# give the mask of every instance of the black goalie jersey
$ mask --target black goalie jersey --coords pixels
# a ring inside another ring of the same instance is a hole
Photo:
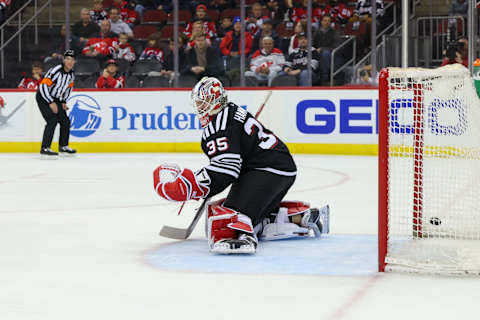
[[[286,176],[296,176],[296,165],[286,145],[276,136],[245,110],[230,102],[224,109],[213,117],[203,131],[201,146],[203,151],[210,158],[210,164],[205,167],[211,180],[209,196],[212,196],[222,191],[243,173],[252,170],[261,170],[270,172],[277,175]]]

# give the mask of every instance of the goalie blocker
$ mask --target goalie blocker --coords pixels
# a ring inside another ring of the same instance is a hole
[[[230,190],[224,202],[211,204],[208,211],[209,244],[211,251],[223,253],[255,253],[258,232],[262,230],[261,237],[268,239],[296,236],[305,236],[311,232],[316,236],[329,229],[321,224],[319,211],[314,210],[303,204],[298,214],[290,214],[295,206],[279,211],[280,203],[294,182],[296,175],[296,165],[286,145],[272,132],[266,128],[247,111],[228,101],[226,93],[219,79],[205,77],[193,88],[191,96],[194,109],[201,122],[203,130],[201,145],[203,152],[209,157],[210,163],[196,172],[186,168],[181,170],[178,165],[163,164],[154,171],[154,188],[160,196],[170,201],[182,201],[203,199],[214,196],[230,186]]]

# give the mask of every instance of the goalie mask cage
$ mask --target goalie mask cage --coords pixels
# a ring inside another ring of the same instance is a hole
[[[472,79],[467,69],[460,65],[449,65],[438,69],[400,68],[383,69],[380,75],[379,94],[379,271],[400,271],[445,274],[480,274],[480,102],[476,94]]]

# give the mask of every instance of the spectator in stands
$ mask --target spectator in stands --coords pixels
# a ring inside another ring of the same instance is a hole
[[[115,51],[114,55],[115,59],[120,60],[122,59],[131,62],[129,63],[133,63],[136,59],[135,52],[134,48],[128,43],[128,35],[125,33],[121,33],[119,36],[119,42],[118,44],[114,44]]]
[[[379,73],[377,72],[376,78],[371,76],[372,70],[372,66],[370,63],[369,65],[365,65],[357,70],[357,80],[355,84],[362,85],[367,85],[374,86],[378,84],[378,77]]]
[[[300,21],[295,24],[294,30],[294,34],[290,39],[288,50],[288,54],[290,54],[294,52],[298,47],[298,35],[301,33],[306,33],[307,29],[307,25],[306,21]]]
[[[110,57],[114,54],[115,50],[115,46],[118,42],[118,37],[116,33],[111,32],[110,20],[101,20],[100,31],[89,38],[85,46],[82,51],[82,54],[89,57],[95,57],[99,58]]]
[[[5,19],[6,21],[7,15],[7,11],[9,7],[10,6],[12,1],[10,0],[0,0],[0,24],[4,22]]]
[[[186,75],[191,75],[199,79],[205,76],[210,76],[217,77],[224,74],[222,66],[221,59],[216,50],[209,46],[206,40],[206,35],[204,34],[196,37],[195,42],[195,46],[190,50],[186,53],[186,64],[184,69],[182,73]]]
[[[129,2],[122,0],[113,0],[113,7],[116,7],[119,11],[120,16],[122,21],[126,23],[132,29],[137,22],[138,18],[136,11],[129,5]]]
[[[99,25],[91,21],[90,11],[86,8],[81,8],[80,14],[81,20],[74,24],[72,28],[72,35],[77,37],[79,46],[83,47],[91,36],[96,33],[100,31]]]
[[[168,50],[165,55],[164,69],[158,73],[150,74],[149,72],[149,76],[162,76],[167,77],[171,82],[174,77],[174,42],[172,37],[169,41],[169,45]],[[185,49],[186,39],[185,35],[180,34],[178,40],[179,70],[185,65],[186,61]]]
[[[148,41],[147,46],[140,55],[139,60],[155,60],[163,64],[164,62],[164,53],[162,49],[160,47],[160,34],[158,33],[153,33],[148,36]]]
[[[215,22],[211,21],[211,20],[207,15],[207,9],[205,5],[201,4],[196,7],[196,13],[191,22],[188,23],[184,32],[190,38],[193,30],[193,24],[198,23],[198,21],[202,22],[202,24],[204,28],[204,33],[206,33],[209,39],[213,39],[217,37]]]
[[[458,16],[458,15],[466,17],[468,13],[468,1],[462,0],[453,0],[450,6],[448,13],[449,16]]]
[[[103,0],[94,0],[93,3],[93,9],[89,12],[91,17],[91,21],[96,24],[100,25],[102,20],[104,20],[108,19],[108,14],[106,10],[104,10],[103,4]]]
[[[224,66],[227,71],[227,76],[231,79],[235,78],[240,76],[240,65],[241,43],[241,18],[237,16],[233,19],[234,23],[233,30],[228,32],[222,40],[220,44],[220,50],[223,56]],[[245,55],[247,58],[251,51],[252,41],[252,37],[249,32],[243,31],[245,35]]]
[[[322,2],[318,5],[314,5],[312,2],[312,22],[314,22],[314,27],[317,29],[323,16],[327,15],[331,15],[332,11],[332,7],[331,3],[334,1],[329,1],[327,0]],[[305,18],[300,20],[307,22],[306,17],[305,15]]]
[[[279,21],[283,20],[283,11],[279,1],[275,0],[269,0],[265,3],[267,10],[268,8],[270,18],[274,21]]]
[[[444,51],[444,58],[442,62],[441,66],[445,66],[445,65],[458,63],[463,65],[468,68],[468,41],[466,37],[462,37],[454,44],[450,44]]]
[[[369,25],[371,25],[372,19],[372,0],[357,0],[356,6],[354,10],[354,14],[351,21],[356,21],[365,22]],[[376,12],[377,24],[380,24],[380,20],[383,15],[384,7],[383,0],[376,0]]]
[[[233,27],[233,31],[229,31],[222,40],[220,44],[220,50],[223,55],[229,57],[238,57],[241,53],[241,43],[240,45],[241,37],[241,21],[240,17],[236,16],[233,21],[234,23]],[[252,45],[252,38],[249,33],[244,31],[245,35],[245,56],[249,55]]]
[[[217,30],[217,34],[218,38],[223,38],[228,32],[233,30],[233,24],[232,19],[230,16],[226,16],[221,19],[221,22],[218,29]]]
[[[247,31],[253,36],[261,29],[264,19],[268,19],[270,17],[268,17],[263,14],[263,10],[262,6],[259,2],[255,2],[252,6],[252,7],[251,11],[246,19],[245,24],[246,22]]]
[[[99,77],[95,85],[96,88],[121,88],[125,87],[125,76],[118,74],[118,66],[116,60],[112,59],[108,59],[106,63],[106,67],[104,69],[102,73]]]
[[[299,4],[295,5],[292,11],[291,18],[291,20],[295,23],[299,22],[300,21],[307,21],[308,12],[307,5],[307,0],[302,0]],[[315,23],[316,21],[314,17],[314,12],[316,12],[312,10],[312,23]],[[313,8],[313,3],[312,6]]]
[[[273,22],[272,20],[268,18],[264,18],[260,29],[255,35],[253,38],[252,48],[252,52],[254,52],[261,48],[262,42],[264,37],[271,37],[274,41],[274,47],[278,49],[281,45],[281,40],[277,33],[273,29]]]
[[[298,34],[298,39],[299,47],[292,53],[288,57],[283,68],[284,72],[289,75],[296,76],[300,86],[308,86],[308,59],[307,42],[307,38],[306,34],[302,32],[303,33]],[[318,68],[319,62],[318,52],[312,47],[311,67],[312,65],[312,84],[315,77],[315,73]]]
[[[337,35],[335,30],[331,26],[331,16],[324,16],[321,21],[320,28],[315,32],[313,41],[312,45],[317,51],[319,55],[319,63],[320,81],[326,82],[329,78],[330,67],[331,57],[331,52],[335,46],[337,39]]]
[[[66,49],[65,47],[66,27],[67,26],[63,25],[62,26],[60,30],[60,36],[56,35],[53,36],[51,40],[51,50],[49,51],[49,55],[45,57],[43,62],[45,63],[53,59],[58,59],[58,63],[61,63],[61,60]],[[73,41],[74,37],[72,35],[69,42],[70,48],[74,48],[77,44]]]
[[[211,39],[209,35],[206,31],[205,27],[202,21],[200,20],[196,20],[198,21],[193,22],[191,31],[190,33],[184,32],[187,36],[189,40],[187,44],[186,49],[189,50],[195,46],[195,40],[197,36],[205,35],[206,37],[207,42],[208,46],[211,46]]]
[[[133,32],[129,25],[123,21],[122,20],[119,14],[119,11],[117,7],[112,7],[109,12],[109,18],[111,26],[111,31],[117,34],[126,33],[129,38],[133,38]]]
[[[342,26],[346,25],[353,16],[354,13],[353,8],[349,7],[346,0],[330,0],[329,7],[330,5],[330,10],[326,14],[330,15],[332,17],[332,21],[336,24]]]
[[[283,54],[281,50],[274,48],[274,42],[273,38],[267,36],[262,39],[263,43],[262,49],[255,51],[252,56],[250,64],[250,71],[245,71],[245,76],[249,77],[253,77],[260,81],[267,81],[269,87],[273,79],[278,76],[282,69],[285,63],[285,59]]]
[[[38,61],[34,61],[32,64],[31,74],[30,77],[25,76],[21,81],[18,86],[18,88],[25,89],[37,89],[43,77],[43,71],[42,64]]]
[[[162,10],[168,14],[169,12],[170,14],[173,9],[173,5],[171,0],[155,0],[154,2],[156,10]]]

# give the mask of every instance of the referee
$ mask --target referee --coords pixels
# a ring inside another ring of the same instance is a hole
[[[44,130],[40,154],[46,158],[57,159],[58,153],[51,150],[51,145],[54,133],[57,123],[60,123],[59,150],[60,154],[73,155],[76,151],[68,146],[70,131],[70,120],[66,113],[67,108],[66,101],[71,93],[74,83],[74,73],[73,69],[75,62],[75,54],[73,50],[66,50],[63,55],[62,63],[49,69],[39,86],[36,95],[36,99],[41,113],[46,122],[46,125]]]

